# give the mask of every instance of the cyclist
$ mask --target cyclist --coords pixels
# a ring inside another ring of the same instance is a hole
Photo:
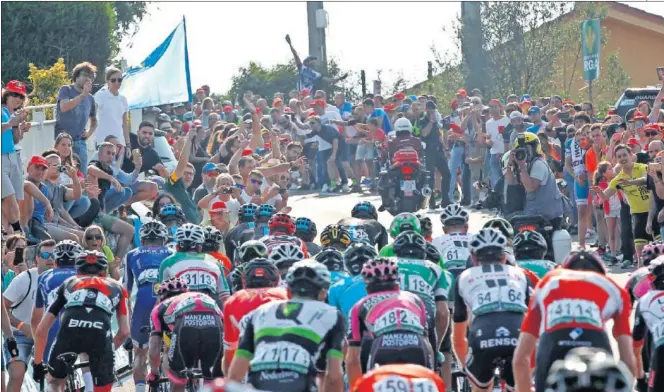
[[[141,240],[141,246],[128,252],[124,263],[125,267],[124,285],[127,292],[131,293],[136,283],[137,288],[134,307],[129,302],[129,310],[131,315],[131,325],[130,330],[135,352],[133,367],[133,376],[136,389],[140,391],[145,389],[145,383],[147,372],[147,347],[149,339],[149,333],[141,330],[150,324],[150,314],[156,302],[156,290],[159,284],[158,277],[159,268],[163,260],[170,256],[172,252],[166,245],[168,238],[168,232],[166,226],[158,221],[148,221],[141,226],[139,233]]]
[[[228,370],[239,341],[242,329],[242,323],[246,316],[264,303],[279,300],[287,300],[288,296],[285,289],[277,287],[280,280],[279,272],[275,265],[263,258],[257,258],[242,266],[241,277],[244,289],[234,293],[225,304],[224,309],[224,355],[222,364],[223,374],[228,374]]]
[[[237,256],[236,252],[240,245],[254,238],[255,222],[255,214],[258,208],[256,204],[252,203],[242,204],[238,213],[238,224],[231,229],[224,237],[224,249],[227,256],[233,260],[233,262],[237,262],[236,258]]]
[[[106,272],[108,261],[103,253],[96,251],[84,251],[78,254],[75,264],[77,275],[69,278],[57,289],[54,300],[35,331],[35,354],[33,364],[33,378],[38,382],[43,381],[45,372],[43,357],[45,339],[56,318],[60,318],[60,326],[50,354],[48,363],[50,378],[49,382],[51,390],[62,390],[67,376],[67,365],[57,357],[68,352],[88,354],[89,366],[93,378],[94,392],[110,392],[113,386],[114,376],[114,351],[131,335],[128,320],[128,294],[122,285],[113,279],[100,276]],[[111,316],[116,313],[118,328],[117,334],[111,338]]]
[[[539,232],[531,230],[525,230],[515,235],[514,240],[513,247],[516,264],[520,267],[528,270],[536,274],[539,279],[543,278],[547,273],[558,266],[554,263],[544,258],[548,248],[545,238]]]
[[[229,296],[230,290],[222,266],[211,256],[201,252],[205,236],[205,231],[201,226],[187,223],[178,228],[175,236],[176,242],[176,253],[164,260],[160,266],[158,278],[161,283],[172,277],[178,277],[185,280],[190,290],[206,294],[218,301],[221,306]]]
[[[174,239],[177,228],[186,223],[186,218],[183,211],[179,205],[173,204],[165,204],[159,211],[157,219],[166,225],[168,231],[171,239]]]
[[[399,364],[397,365],[385,365],[366,373],[353,384],[350,390],[352,392],[396,391],[404,391],[441,392],[446,391],[445,384],[438,374],[431,370],[418,365],[408,364]]]
[[[512,226],[508,221],[504,219],[499,217],[494,218],[490,219],[483,225],[483,228],[491,228],[496,229],[501,232],[507,241],[507,245],[505,249],[506,257],[507,255],[506,263],[510,265],[516,265],[515,260],[513,254],[512,246],[512,242],[514,237],[514,230]]]
[[[344,270],[344,254],[335,248],[333,247],[325,247],[315,256],[315,260],[323,264],[330,271],[331,279],[331,283],[334,284],[348,277],[348,274]]]
[[[356,204],[351,211],[351,217],[342,219],[337,223],[349,231],[352,242],[357,242],[367,240],[372,246],[376,246],[380,249],[388,244],[388,235],[386,230],[383,225],[378,222],[378,215],[375,207],[370,201],[363,201]]]
[[[337,224],[332,224],[325,227],[321,233],[320,238],[320,242],[323,247],[333,247],[342,252],[346,250],[350,245],[354,241],[352,241],[350,232],[342,226]]]
[[[235,266],[227,278],[231,289],[231,293],[235,293],[243,289],[244,285],[242,281],[242,274],[245,264]]]
[[[221,362],[223,342],[223,315],[215,300],[211,297],[203,293],[190,291],[185,280],[177,277],[172,277],[162,282],[157,292],[159,302],[152,311],[150,316],[152,329],[149,344],[150,373],[148,377],[148,384],[153,386],[159,381],[162,345],[164,333],[170,335],[171,344],[168,353],[168,376],[172,392],[184,392],[186,380],[182,375],[182,371],[198,366],[199,360],[203,380],[207,383],[222,375],[221,370]]]
[[[286,287],[286,275],[291,266],[295,263],[305,258],[304,252],[297,246],[291,243],[283,243],[278,245],[277,245],[269,255],[268,260],[276,266],[281,277],[281,281],[280,283],[281,287]]]
[[[263,204],[256,210],[255,217],[254,239],[260,239],[268,235],[269,235],[269,230],[268,223],[270,220],[277,212],[276,208],[268,204]]]
[[[241,245],[238,250],[238,256],[239,258],[236,262],[236,267],[247,263],[254,259],[259,258],[266,258],[268,255],[268,250],[264,243],[258,240],[249,240]]]
[[[417,233],[421,233],[421,225],[419,220],[413,213],[400,213],[394,217],[389,229],[389,234],[394,240],[401,232],[409,230],[415,231]],[[390,257],[395,256],[393,248],[393,244],[388,244],[379,250],[379,256]]]
[[[519,332],[532,288],[528,279],[521,269],[505,264],[506,257],[504,249],[507,243],[506,238],[496,229],[482,229],[472,237],[470,244],[473,267],[466,269],[458,278],[454,290],[455,303],[454,310],[453,344],[456,355],[470,381],[475,385],[475,390],[483,390],[490,389],[493,383],[496,365],[502,367],[502,378],[510,389],[514,387],[514,377],[511,370],[511,363]]]
[[[307,249],[311,255],[315,255],[320,252],[321,248],[319,244],[313,243],[317,235],[317,229],[316,225],[313,221],[308,218],[304,217],[300,217],[295,220],[296,230],[294,235],[299,238],[306,243]]]
[[[649,264],[649,276],[653,289],[639,299],[636,308],[633,335],[637,368],[637,383],[640,392],[664,390],[664,290],[664,257],[660,256]],[[644,365],[641,360],[643,347],[646,341],[650,341],[650,378],[646,384],[644,372]],[[646,339],[646,332],[650,332],[650,339]],[[643,386],[649,386],[649,390]]]
[[[347,317],[350,313],[351,308],[363,298],[367,295],[364,282],[360,273],[365,262],[377,258],[377,252],[375,248],[368,243],[359,243],[354,243],[343,253],[343,264],[349,275],[332,285],[329,292],[328,299],[328,303],[338,309]]]
[[[432,239],[433,232],[432,221],[430,217],[425,213],[421,212],[416,214],[416,216],[420,222],[421,228],[421,233],[424,237],[427,242],[432,242],[433,238]]]
[[[562,359],[557,361],[553,364],[547,377],[545,389],[548,392],[603,392],[607,391],[616,392],[633,392],[633,378],[626,366],[619,361],[615,360],[611,354],[603,350],[591,347],[579,347],[572,350]]]
[[[78,255],[85,250],[76,242],[69,240],[64,240],[57,243],[54,248],[55,268],[45,272],[40,275],[37,282],[37,289],[35,295],[35,303],[32,312],[31,320],[36,320],[33,323],[33,330],[37,329],[37,323],[42,320],[44,309],[49,307],[57,296],[57,291],[64,281],[76,274],[75,262]],[[54,324],[48,333],[48,338],[45,344],[45,348],[42,354],[45,362],[49,362],[49,354],[53,343],[60,327],[60,315],[55,319]]]
[[[398,364],[417,364],[433,370],[434,362],[432,342],[436,342],[432,326],[428,324],[427,309],[423,300],[413,293],[399,290],[400,270],[394,258],[378,258],[364,263],[361,273],[369,295],[358,302],[351,310],[349,318],[348,347],[346,355],[346,368],[349,382],[352,386],[362,375],[360,361],[362,339],[366,332],[373,336],[367,369],[372,369],[377,365]]]
[[[466,269],[468,260],[470,256],[469,245],[472,236],[468,231],[468,223],[470,216],[469,212],[459,204],[451,204],[446,206],[440,216],[440,219],[443,226],[444,235],[434,238],[432,244],[437,248],[441,255],[443,262],[444,268],[452,273],[455,279]]]
[[[224,276],[228,276],[233,267],[230,259],[220,249],[223,243],[224,235],[218,230],[212,226],[204,227],[205,233],[204,242],[201,251],[215,258],[224,269]]]
[[[294,220],[290,215],[282,213],[277,213],[271,217],[268,223],[269,233],[268,235],[260,239],[266,246],[270,254],[279,244],[292,244],[300,248],[304,254],[305,257],[308,257],[306,245],[304,241],[294,235],[296,229]]]
[[[613,334],[618,344],[620,358],[634,374],[636,370],[629,320],[631,309],[628,293],[607,276],[603,262],[595,254],[581,251],[571,253],[563,263],[562,267],[549,272],[539,283],[522,324],[519,342],[514,357],[513,368],[518,391],[530,387],[532,378],[529,360],[537,347],[536,361],[535,390],[541,392],[545,390],[546,376],[553,362],[564,358],[571,348],[581,346],[592,346],[612,352],[610,341],[604,329],[605,323],[610,319],[614,319]]]
[[[321,264],[313,260],[302,260],[293,265],[287,275],[288,292],[291,299],[286,301],[276,301],[262,306],[247,316],[244,331],[229,370],[228,379],[239,382],[248,374],[248,383],[260,390],[298,392],[310,391],[316,383],[316,376],[320,372],[319,389],[327,391],[339,391],[343,389],[342,354],[346,329],[344,316],[336,309],[323,302],[330,285],[330,275],[328,270]]]
[[[651,242],[643,248],[641,260],[642,259],[644,266],[632,272],[624,288],[629,292],[631,302],[632,304],[648,292],[653,287],[649,279],[645,279],[650,276],[648,267],[652,260],[656,259],[660,255],[664,254],[664,245],[660,242]]]

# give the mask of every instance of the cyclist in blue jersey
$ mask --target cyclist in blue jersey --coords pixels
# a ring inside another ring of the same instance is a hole
[[[135,283],[137,288],[134,306],[129,305],[129,311],[131,315],[131,322],[130,331],[135,353],[133,367],[133,374],[134,382],[137,391],[141,392],[145,390],[147,371],[147,352],[149,337],[149,330],[141,331],[150,325],[150,315],[156,301],[156,293],[159,285],[158,276],[159,268],[163,260],[171,255],[172,251],[166,246],[169,237],[167,227],[159,221],[150,221],[143,224],[140,229],[141,246],[127,253],[124,265],[125,265],[124,285],[128,293],[131,293]]]
[[[349,276],[344,270],[344,258],[343,253],[336,249],[332,247],[325,247],[315,256],[315,260],[322,264],[326,266],[331,276],[331,283],[334,284]]]
[[[315,223],[311,219],[304,217],[298,217],[295,222],[296,227],[295,236],[299,238],[305,242],[309,254],[313,256],[320,252],[321,246],[313,242],[317,235],[317,228]]]
[[[39,276],[37,283],[37,290],[35,294],[35,303],[32,311],[31,322],[32,330],[36,329],[44,314],[44,309],[49,307],[53,302],[57,296],[57,291],[63,282],[72,276],[76,275],[75,261],[77,256],[85,250],[76,242],[69,240],[63,240],[54,247],[55,268],[45,272]],[[48,335],[43,355],[44,361],[48,361],[51,348],[60,327],[60,319],[58,316],[50,329]]]
[[[347,318],[353,306],[361,299],[367,295],[365,284],[361,275],[361,269],[365,262],[376,258],[378,254],[375,247],[367,243],[354,243],[343,253],[343,263],[349,275],[338,281],[331,286],[328,296],[328,304],[339,309]]]

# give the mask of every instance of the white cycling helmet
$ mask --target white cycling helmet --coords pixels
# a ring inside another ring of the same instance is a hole
[[[440,216],[441,223],[445,226],[449,221],[449,224],[464,224],[468,223],[470,215],[469,215],[468,211],[458,204],[451,204],[446,206]]]
[[[475,253],[482,250],[487,249],[497,248],[504,249],[507,245],[507,241],[504,235],[499,231],[495,229],[489,228],[485,228],[480,230],[477,234],[473,235],[470,244],[470,249],[472,253]]]
[[[237,263],[241,263],[243,264],[257,258],[267,258],[268,254],[268,250],[264,243],[258,240],[250,240],[245,242],[239,247],[238,252],[239,260],[236,260]]]
[[[139,231],[139,235],[141,240],[152,239],[158,239],[167,240],[169,235],[167,227],[161,222],[157,220],[149,220],[141,225]]]
[[[397,119],[394,124],[394,131],[397,132],[407,132],[411,134],[412,134],[413,128],[411,123],[407,118],[403,117],[398,119]]]
[[[54,248],[54,255],[56,262],[60,265],[74,265],[75,261],[79,254],[83,252],[84,250],[78,243],[71,240],[63,240],[58,243]]]
[[[203,245],[205,238],[205,230],[201,226],[190,223],[185,223],[177,229],[175,235],[175,239],[178,244],[184,243],[197,244]]]
[[[300,247],[294,244],[290,243],[282,243],[273,248],[268,256],[268,260],[270,261],[278,267],[284,262],[296,262],[304,259],[305,256],[304,253]]]

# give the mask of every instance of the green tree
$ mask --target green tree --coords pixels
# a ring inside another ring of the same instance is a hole
[[[64,59],[59,58],[57,62],[49,68],[40,69],[31,63],[28,65],[29,71],[28,79],[33,87],[32,93],[30,95],[30,105],[34,105],[55,104],[58,92],[61,86],[69,83],[70,79],[65,67]],[[46,111],[46,119],[53,119],[53,113],[51,108]]]

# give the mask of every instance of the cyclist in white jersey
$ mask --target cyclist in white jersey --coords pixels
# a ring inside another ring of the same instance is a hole
[[[444,263],[444,268],[450,272],[456,278],[466,269],[467,263],[470,256],[469,243],[471,240],[472,235],[468,233],[468,223],[470,215],[467,210],[458,204],[449,204],[443,211],[440,216],[441,221],[445,235],[437,237],[432,240],[432,244],[437,248],[441,255]]]

